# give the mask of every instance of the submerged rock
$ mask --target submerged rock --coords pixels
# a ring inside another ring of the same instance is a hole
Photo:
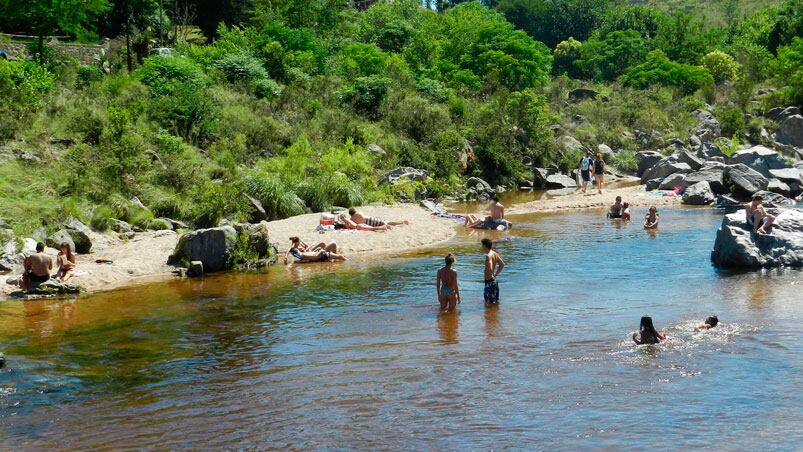
[[[713,263],[717,266],[723,268],[747,268],[756,269],[764,267],[779,267],[783,266],[796,267],[803,267],[803,211],[796,209],[784,209],[779,212],[770,234],[762,235],[754,233],[746,223],[744,210],[731,214],[725,215],[715,241],[711,256]]]

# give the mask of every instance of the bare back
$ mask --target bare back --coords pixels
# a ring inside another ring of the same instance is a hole
[[[489,250],[486,255],[484,274],[485,280],[488,281],[494,279],[503,269],[505,264],[500,255],[496,252],[492,250]]]
[[[440,287],[447,287],[453,291],[451,292],[455,292],[457,287],[457,271],[450,267],[444,267],[439,269],[437,275],[440,282]]]
[[[501,203],[497,202],[493,204],[492,204],[490,208],[491,217],[495,220],[499,220],[504,219],[504,207]]]
[[[49,275],[53,267],[53,261],[52,257],[44,253],[36,253],[25,259],[25,270],[33,273],[38,276],[44,276]]]

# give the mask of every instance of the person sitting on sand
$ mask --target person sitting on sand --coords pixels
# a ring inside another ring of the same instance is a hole
[[[63,283],[73,277],[76,264],[76,259],[74,254],[72,253],[70,245],[67,243],[62,243],[59,248],[60,250],[57,258],[58,270],[54,278],[56,280]]]
[[[53,267],[53,262],[52,257],[44,253],[45,246],[42,242],[36,244],[36,253],[27,257],[24,261],[24,270],[21,281],[21,288],[23,292],[27,292],[40,284],[50,280],[50,272]]]
[[[648,344],[657,344],[661,341],[666,339],[666,335],[656,330],[653,324],[652,318],[648,316],[643,316],[641,319],[639,331],[633,334],[632,337],[635,343],[639,345]]]
[[[363,224],[374,227],[389,226],[395,226],[406,225],[410,222],[406,220],[400,221],[388,221],[381,219],[377,217],[371,217],[367,216],[353,208],[350,208],[348,212],[351,220],[358,224]]]
[[[294,236],[289,238],[291,242],[298,241],[298,250],[302,252],[314,252],[323,250],[329,252],[333,253],[337,253],[337,244],[333,241],[328,243],[320,242],[314,246],[310,246],[298,237]]]
[[[644,225],[644,229],[656,229],[658,225],[660,216],[657,211],[657,207],[653,206],[649,208],[649,213],[645,216]]]
[[[713,315],[715,316],[710,316],[705,319],[704,323],[695,327],[695,332],[699,332],[699,331],[711,329],[717,326],[718,324],[718,320],[717,316]]]
[[[362,223],[358,223],[354,221],[349,216],[345,214],[340,214],[339,219],[343,224],[346,230],[347,229],[363,231],[370,231],[381,232],[386,231],[391,229],[391,226],[387,225],[379,226],[372,226]]]
[[[625,221],[630,221],[631,219],[631,213],[629,207],[629,203],[625,202],[622,206],[622,219]]]
[[[755,194],[752,199],[751,203],[746,208],[746,221],[756,234],[767,234],[769,231],[776,218],[776,217],[767,213],[763,206],[763,197],[759,194]]]
[[[482,218],[474,214],[467,214],[465,218],[464,225],[465,227],[469,228],[482,229],[486,223],[491,221],[491,217],[489,216]]]
[[[344,261],[346,260],[345,256],[324,250],[312,251],[301,251],[299,248],[301,240],[297,237],[291,237],[291,247],[285,254],[284,261],[286,265],[288,262],[288,255],[290,255],[296,259],[300,263],[320,262],[339,261]]]
[[[457,304],[461,302],[457,276],[457,272],[453,267],[455,260],[454,255],[450,253],[445,258],[445,266],[438,270],[436,280],[436,288],[441,310],[446,310],[451,311],[455,309]]]
[[[610,206],[609,211],[607,214],[607,219],[622,219],[622,213],[623,209],[622,200],[621,196],[616,196],[614,204]]]

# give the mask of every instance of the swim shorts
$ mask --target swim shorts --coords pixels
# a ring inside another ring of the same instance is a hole
[[[582,180],[588,182],[591,180],[591,174],[590,170],[581,170],[581,172]]]
[[[499,300],[499,289],[497,281],[495,279],[485,280],[484,297],[485,303],[494,304],[498,304]]]

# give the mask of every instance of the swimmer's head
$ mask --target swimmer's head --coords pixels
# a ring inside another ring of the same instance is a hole
[[[709,316],[705,321],[704,323],[707,325],[711,326],[709,327],[714,327],[718,324],[718,320],[717,316]]]
[[[354,208],[350,208],[348,211],[349,215],[350,215],[354,216],[352,215],[356,214],[356,209]]]
[[[618,203],[620,203],[622,200],[621,196],[616,196],[615,201]]]
[[[293,236],[288,239],[294,244],[296,244],[301,241],[300,240],[299,237],[295,236]]]
[[[624,204],[623,202],[623,208],[627,209],[628,207],[629,209],[629,203],[625,202]]]
[[[493,246],[493,244],[491,240],[487,238],[483,238],[481,241],[482,247],[487,250],[491,250]]]
[[[451,253],[450,253],[445,256],[445,262],[446,266],[452,266],[455,262],[455,256]]]

